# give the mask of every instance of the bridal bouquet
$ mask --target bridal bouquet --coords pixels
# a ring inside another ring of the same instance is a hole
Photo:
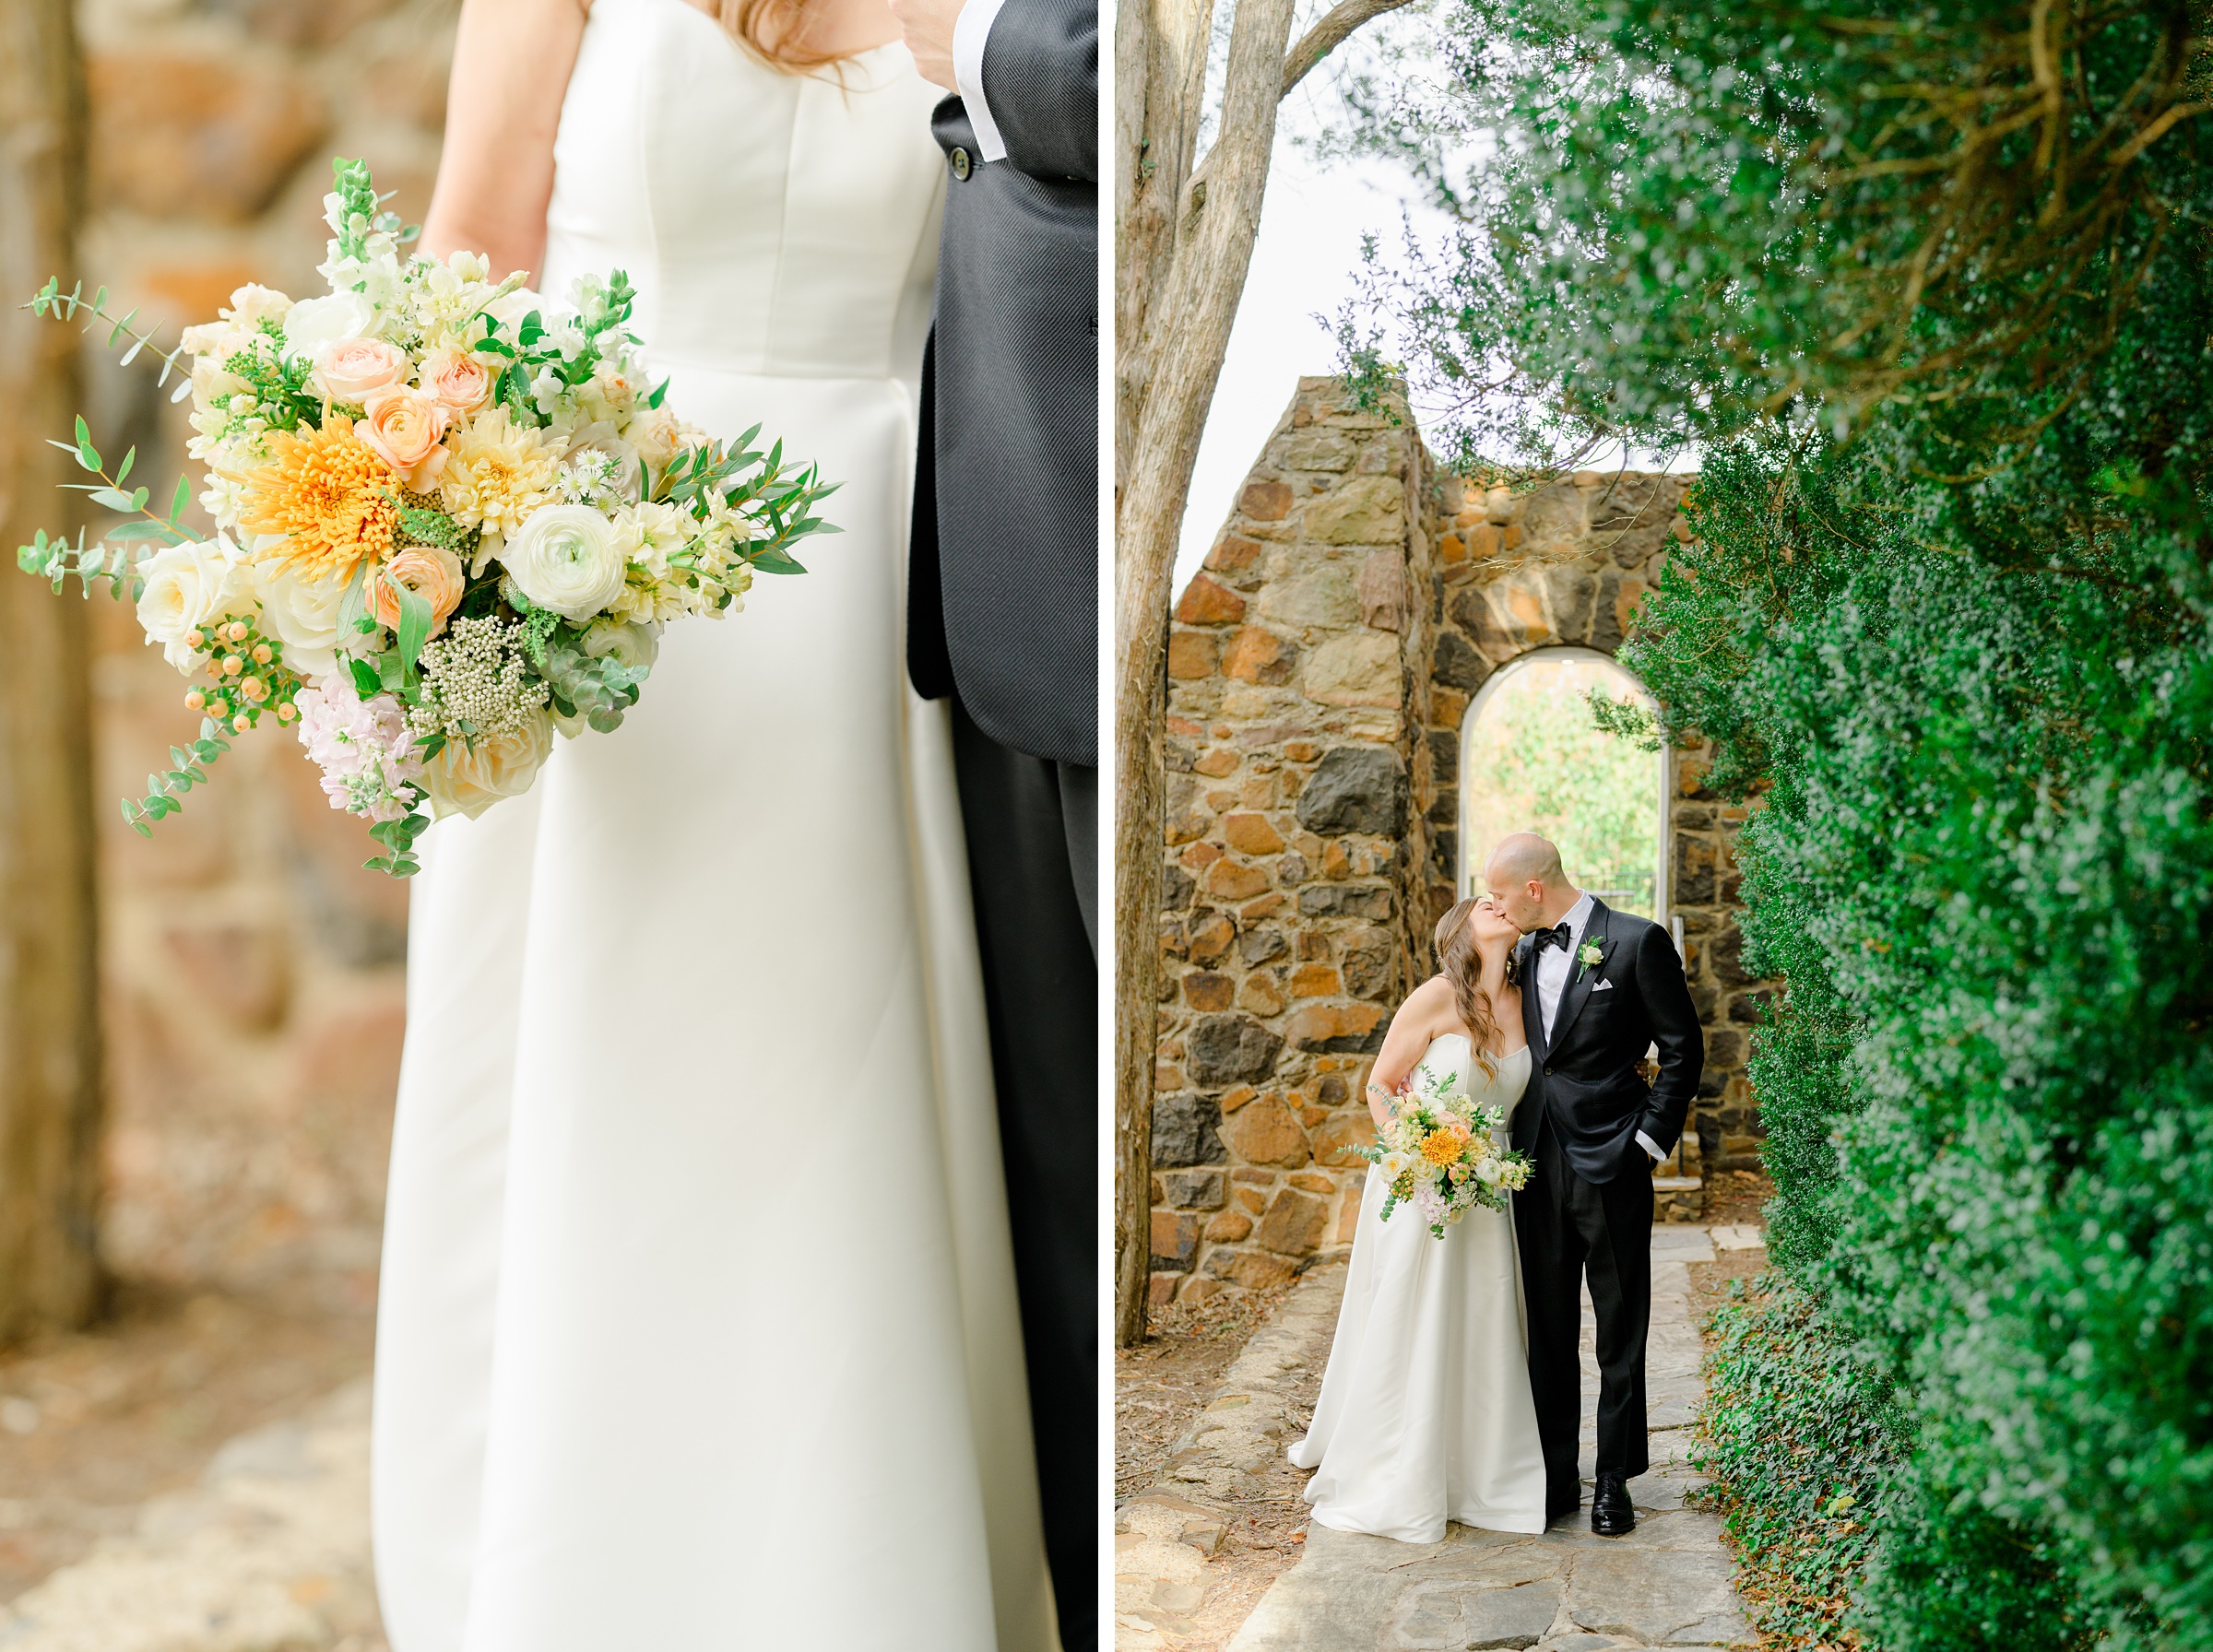
[[[1411,1204],[1437,1238],[1475,1206],[1504,1211],[1508,1194],[1525,1186],[1533,1166],[1526,1155],[1496,1146],[1493,1134],[1505,1121],[1502,1108],[1476,1104],[1457,1083],[1455,1075],[1425,1071],[1420,1093],[1403,1097],[1375,1144],[1357,1150],[1368,1162],[1381,1167],[1390,1183],[1379,1218],[1387,1221],[1399,1204]]]
[[[184,702],[204,714],[198,737],[123,811],[138,832],[172,812],[222,750],[266,716],[298,730],[334,807],[363,817],[385,853],[366,865],[398,876],[415,872],[414,841],[433,816],[471,815],[529,788],[558,735],[614,730],[639,697],[668,620],[740,609],[754,572],[803,572],[789,548],[808,533],[835,532],[811,513],[829,490],[811,467],[788,473],[780,449],[704,441],[645,384],[624,275],[580,279],[567,303],[528,290],[520,273],[495,283],[482,256],[400,256],[408,232],[382,206],[365,164],[337,161],[325,296],[297,301],[256,285],[239,289],[219,320],[189,328],[162,362],[192,401],[190,456],[206,468],[199,501],[218,531],[199,540],[182,524],[191,485],[182,478],[166,515],[127,487],[135,449],[110,473],[81,417],[65,449],[98,481],[73,485],[128,518],[89,542],[39,536],[17,553],[26,572],[132,596],[145,635],[191,683]],[[88,312],[136,357],[152,336],[51,279],[28,307],[65,320]]]

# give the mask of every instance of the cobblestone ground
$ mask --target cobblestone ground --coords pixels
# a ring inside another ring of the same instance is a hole
[[[368,1529],[368,1380],[348,1384],[301,1416],[240,1435],[219,1451],[196,1486],[154,1497],[141,1507],[129,1528],[102,1537],[85,1553],[0,1609],[0,1647],[8,1652],[387,1652],[373,1593]]]
[[[1443,1652],[1472,1648],[1535,1648],[1537,1652],[1718,1648],[1750,1640],[1716,1516],[1684,1505],[1698,1481],[1687,1468],[1688,1428],[1701,1396],[1699,1337],[1689,1304],[1687,1266],[1761,1245],[1756,1227],[1665,1224],[1654,1231],[1654,1312],[1648,1354],[1652,1470],[1630,1483],[1640,1523],[1628,1539],[1600,1539],[1589,1532],[1587,1509],[1540,1537],[1491,1533],[1453,1526],[1443,1542],[1421,1547],[1308,1526],[1302,1559],[1274,1581],[1228,1643],[1230,1652]],[[1283,1449],[1306,1419],[1265,1416],[1244,1440],[1202,1418],[1189,1447],[1173,1459],[1158,1491],[1123,1505],[1119,1642],[1125,1652],[1180,1646],[1207,1599],[1207,1565],[1195,1552],[1179,1569],[1166,1564],[1170,1549],[1207,1552],[1207,1523],[1195,1505],[1228,1489],[1205,1483],[1245,1458]],[[1303,1283],[1267,1333],[1231,1371],[1209,1415],[1225,1422],[1268,1411],[1269,1373],[1325,1360],[1335,1300],[1322,1300],[1331,1281],[1316,1279],[1315,1301],[1300,1303]],[[1591,1479],[1595,1422],[1596,1376],[1589,1302],[1585,1301],[1584,1472]]]

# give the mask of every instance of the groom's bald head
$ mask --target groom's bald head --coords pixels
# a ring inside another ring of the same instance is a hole
[[[1567,879],[1557,846],[1539,834],[1525,832],[1509,834],[1494,848],[1484,868],[1484,882],[1505,915],[1525,932],[1553,922],[1572,905],[1580,893]]]

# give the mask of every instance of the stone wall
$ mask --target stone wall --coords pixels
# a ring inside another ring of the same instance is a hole
[[[1572,643],[1611,655],[1621,645],[1640,596],[1657,582],[1669,546],[1690,537],[1680,508],[1690,477],[1587,471],[1523,495],[1441,475],[1434,502],[1437,573],[1432,594],[1437,622],[1429,735],[1439,782],[1428,806],[1433,827],[1426,902],[1431,923],[1454,899],[1459,799],[1456,771],[1462,723],[1470,702],[1490,674],[1533,649]],[[1745,1072],[1748,1030],[1768,987],[1746,977],[1741,965],[1734,844],[1746,812],[1706,790],[1707,749],[1693,746],[1672,754],[1668,914],[1682,921],[1685,970],[1707,1034],[1706,1064],[1693,1121],[1668,1183],[1698,1179],[1704,1167],[1747,1170],[1759,1164],[1757,1115]],[[1667,1214],[1688,1221],[1700,1215],[1692,1188],[1668,1186]]]
[[[361,1306],[372,1300],[393,1092],[403,1023],[404,885],[359,868],[371,851],[360,821],[331,810],[293,737],[271,725],[239,739],[204,790],[144,841],[124,828],[112,798],[142,792],[144,776],[198,721],[181,702],[185,684],[139,638],[128,611],[99,600],[95,695],[110,1117],[106,1255],[122,1272],[249,1289],[284,1287]],[[207,318],[244,281],[312,294],[327,231],[320,219],[332,155],[365,156],[408,220],[420,221],[436,164],[456,0],[90,0],[80,12],[93,99],[93,215],[82,245],[81,274],[166,328]],[[137,444],[136,475],[163,497],[184,465],[183,408],[171,407],[142,363],[120,371],[96,337],[88,343],[89,417],[105,453]]]
[[[1531,650],[1567,642],[1612,652],[1676,537],[1685,478],[1589,473],[1527,494],[1474,489],[1433,466],[1403,408],[1367,415],[1347,407],[1335,380],[1304,378],[1207,559],[1178,602],[1169,651],[1168,796],[1152,1233],[1154,1302],[1284,1281],[1319,1253],[1349,1243],[1366,1166],[1354,1150],[1373,1137],[1361,1089],[1393,1007],[1431,968],[1429,931],[1454,895],[1460,727],[1473,692],[1497,669]],[[1702,1165],[1757,1163],[1757,1125],[1743,1075],[1745,1031],[1759,989],[1739,967],[1731,846],[1743,813],[1703,792],[1699,754],[1685,750],[1673,761],[1671,911],[1683,921],[1686,965],[1709,1038],[1709,1066],[1685,1148],[1661,1181],[1664,1214],[1695,1220]]]

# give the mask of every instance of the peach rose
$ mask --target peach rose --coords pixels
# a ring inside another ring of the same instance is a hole
[[[370,611],[380,623],[396,631],[400,622],[399,587],[424,598],[431,606],[432,621],[430,635],[437,635],[465,593],[465,576],[459,558],[452,549],[432,546],[413,546],[399,549],[369,584]]]
[[[467,354],[446,346],[432,352],[423,361],[420,378],[422,390],[433,397],[456,418],[465,418],[479,410],[491,401],[495,379],[490,370]]]
[[[384,390],[369,397],[364,404],[364,418],[354,426],[354,433],[401,475],[409,491],[427,491],[444,467],[448,454],[439,443],[452,418],[448,410],[424,391],[404,387]]]
[[[364,406],[372,396],[404,384],[410,365],[405,352],[383,340],[351,337],[329,347],[317,360],[315,381],[332,401],[351,406]]]

